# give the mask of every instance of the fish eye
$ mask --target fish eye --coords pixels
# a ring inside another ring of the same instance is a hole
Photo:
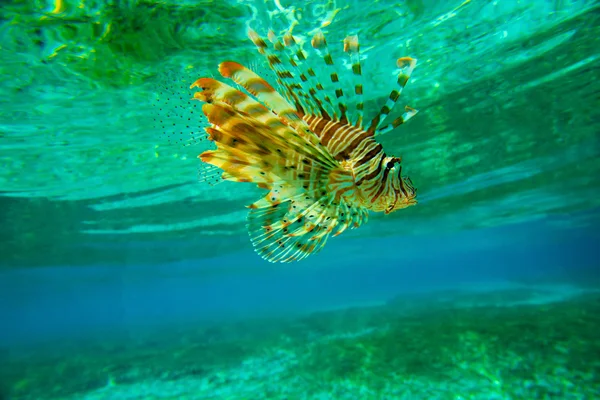
[[[395,161],[390,161],[386,164],[386,168],[388,169],[392,169],[394,167],[395,163]]]

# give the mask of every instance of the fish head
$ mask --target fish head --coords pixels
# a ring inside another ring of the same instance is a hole
[[[389,187],[392,188],[384,198],[386,202],[384,213],[388,214],[394,211],[412,206],[417,204],[416,194],[417,190],[414,186],[410,177],[402,175],[401,158],[391,158],[387,165],[390,171],[387,178],[391,180]]]
[[[396,209],[405,208],[409,206],[416,205],[417,201],[416,196],[417,190],[414,186],[410,177],[406,176],[402,176],[400,179],[404,188],[403,192],[404,196],[399,203],[395,208]]]

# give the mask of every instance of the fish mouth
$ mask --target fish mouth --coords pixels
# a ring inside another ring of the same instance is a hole
[[[410,199],[409,201],[408,199],[404,207],[408,207],[413,206],[419,203],[418,202],[416,199]]]
[[[399,209],[406,208],[410,206],[415,205],[418,203],[415,197],[412,198],[408,198],[403,201],[399,202],[395,202],[384,210],[384,214],[389,214],[394,211]]]
[[[384,210],[384,214],[389,214],[395,210],[396,209],[397,201],[397,197],[396,200],[389,206]]]

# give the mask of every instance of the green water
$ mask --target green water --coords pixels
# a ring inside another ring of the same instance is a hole
[[[422,110],[408,125],[382,139],[387,152],[403,156],[405,168],[419,189],[420,205],[389,216],[373,215],[374,223],[344,236],[397,234],[414,235],[508,224],[593,209],[599,205],[600,162],[598,88],[598,3],[594,1],[474,1],[455,4],[419,0],[395,3],[378,1],[366,8],[362,2],[307,2],[302,8],[287,2],[151,2],[147,1],[81,2],[11,1],[2,6],[3,34],[0,67],[4,76],[2,105],[0,189],[6,197],[0,198],[5,220],[11,221],[4,232],[8,265],[118,263],[131,259],[157,263],[187,255],[201,258],[222,253],[222,245],[195,248],[197,241],[230,238],[235,248],[250,246],[244,237],[245,206],[261,195],[252,185],[223,184],[213,191],[197,182],[200,146],[183,147],[169,142],[168,132],[153,121],[159,114],[154,105],[200,76],[214,76],[218,62],[230,58],[245,63],[262,62],[251,42],[244,37],[247,22],[263,33],[269,26],[281,31],[297,20],[294,32],[300,39],[335,16],[325,29],[334,57],[345,60],[340,41],[349,33],[358,33],[362,44],[367,117],[379,109],[394,82],[395,58],[409,54],[420,61],[400,101]],[[142,252],[126,248],[132,241],[145,248],[174,239],[179,243],[176,255],[167,250]],[[568,221],[569,226],[590,225],[591,219]],[[30,253],[30,248],[45,248],[43,258]],[[398,233],[399,220],[405,228]]]

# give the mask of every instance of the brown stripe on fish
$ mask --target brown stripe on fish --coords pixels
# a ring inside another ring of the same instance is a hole
[[[327,124],[332,122],[333,121],[327,119],[315,116],[308,116],[306,117],[311,118],[307,121],[309,124],[309,128],[319,137],[323,136],[322,135],[323,130]]]
[[[208,103],[202,104],[202,111],[208,119],[211,124],[219,126],[226,124],[230,120],[236,118],[237,114],[234,110],[229,107],[219,106]]]
[[[249,104],[256,103],[245,94],[230,86],[211,78],[201,78],[194,82],[190,87],[191,89],[197,87],[201,89],[202,91],[194,93],[194,98],[204,102],[210,103],[214,101],[223,101],[233,106],[236,106],[248,102]]]
[[[329,151],[333,154],[331,150],[331,140],[340,129],[344,128],[345,125],[335,120],[333,120],[327,124],[323,130],[320,138],[322,143],[327,147]]]
[[[200,87],[203,91],[194,93],[194,98],[209,103],[216,101],[228,104],[235,109],[246,113],[275,131],[279,131],[289,128],[279,118],[263,105],[258,102],[253,98],[223,83],[210,78],[202,78],[192,84],[191,87]]]
[[[383,162],[386,154],[382,154],[379,158],[379,162],[377,162],[374,169],[370,171],[366,171],[357,181],[356,185],[361,186],[365,181],[368,182],[382,181],[379,179],[375,179],[382,173],[383,167]]]
[[[261,78],[257,76],[257,77],[250,78],[245,81],[246,86],[248,86],[249,90],[254,93],[272,93],[276,91],[268,82]]]
[[[346,152],[349,144],[352,140],[352,138],[356,136],[360,133],[360,128],[358,131],[353,125],[345,124],[338,128],[330,140],[328,148],[337,160],[339,153],[348,154],[348,159],[351,155],[352,151]],[[341,158],[342,161],[347,158]]]
[[[355,151],[364,140],[372,140],[370,135],[362,129],[347,124],[347,128],[334,139],[330,145],[331,150],[334,155],[339,156],[343,159],[347,159],[351,158],[355,155]]]
[[[330,152],[336,160],[343,161],[351,159],[358,160],[364,159],[368,162],[368,157],[373,157],[373,149],[379,147],[370,134],[359,128],[333,120],[325,120],[324,118],[311,116],[305,116],[305,119],[309,125],[309,128],[319,137],[321,142]],[[361,162],[357,162],[354,167],[357,171],[363,169]]]
[[[321,143],[328,148],[329,141],[335,132],[339,127],[343,126],[339,121],[333,120],[327,120],[323,119],[323,120],[319,122],[315,125],[315,129],[314,131],[320,138]]]
[[[391,169],[385,168],[383,172],[383,177],[378,182],[379,186],[378,186],[377,190],[370,198],[371,203],[375,203],[381,196],[386,188],[387,184],[387,178],[389,174],[390,170]]]
[[[345,143],[345,147],[338,152],[339,157],[343,159],[348,159],[353,157],[357,154],[357,150],[361,144],[363,144],[365,140],[371,140],[371,136],[363,130],[359,128],[356,128],[361,130],[355,133],[352,137],[347,139]],[[357,166],[358,168],[361,166]]]
[[[382,155],[383,153],[383,148],[380,143],[372,142],[375,144],[369,146],[369,151],[365,154],[360,159],[356,160],[356,163],[360,165],[369,162],[370,160]]]
[[[353,126],[354,130],[350,131],[351,133],[345,137],[341,138],[343,141],[343,147],[338,147],[338,152],[346,154],[353,159],[358,160],[375,142],[369,134],[364,132],[361,128],[354,128]],[[359,162],[357,166],[361,165]]]
[[[296,128],[300,128],[306,126],[294,107],[284,98],[267,82],[255,73],[238,63],[229,61],[219,64],[219,71],[223,77],[231,79],[243,87],[274,111],[280,118],[284,118],[291,125]]]

